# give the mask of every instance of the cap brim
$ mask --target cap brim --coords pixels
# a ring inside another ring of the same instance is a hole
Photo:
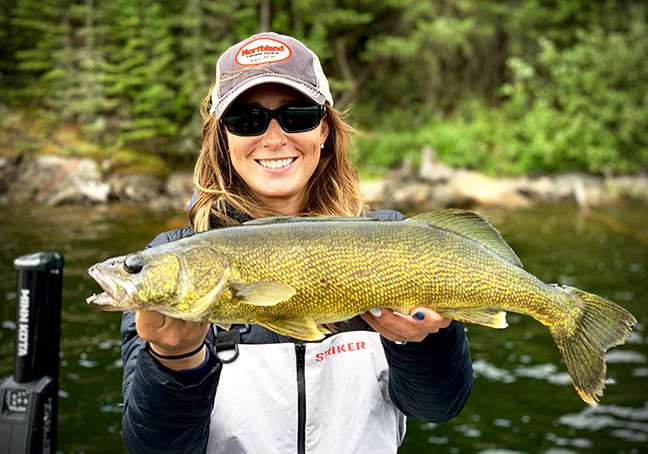
[[[211,104],[210,114],[216,113],[216,118],[220,119],[230,106],[234,100],[244,92],[253,87],[268,83],[275,83],[291,87],[304,95],[317,104],[324,105],[327,100],[325,96],[302,83],[274,75],[262,75],[251,79],[239,85],[217,104]]]

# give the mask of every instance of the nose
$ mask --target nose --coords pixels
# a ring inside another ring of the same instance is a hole
[[[286,134],[281,127],[277,119],[272,118],[269,123],[267,131],[264,134],[264,143],[267,147],[274,148],[278,147],[285,142],[286,138]]]

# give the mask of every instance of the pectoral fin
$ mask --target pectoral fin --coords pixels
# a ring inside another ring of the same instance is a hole
[[[257,306],[271,306],[287,300],[296,294],[296,290],[290,285],[278,282],[256,282],[230,281],[230,287],[234,297],[240,302]]]
[[[468,309],[436,309],[437,312],[447,317],[457,320],[470,323],[478,324],[493,328],[502,329],[507,327],[508,325],[506,321],[506,312],[493,308],[472,308]]]
[[[328,334],[327,330],[317,325],[310,317],[306,319],[280,320],[270,319],[255,319],[254,322],[267,328],[270,330],[286,336],[307,341],[315,341],[323,339],[325,333]]]

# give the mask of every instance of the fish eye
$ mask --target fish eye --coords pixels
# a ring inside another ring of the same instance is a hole
[[[140,255],[132,255],[125,259],[124,266],[125,271],[131,274],[136,274],[141,271],[143,267],[143,263],[142,259]]]

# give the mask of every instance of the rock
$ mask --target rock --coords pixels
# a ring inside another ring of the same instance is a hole
[[[607,177],[604,182],[604,187],[607,193],[612,197],[625,199],[633,202],[648,203],[648,175],[630,175],[626,176]]]
[[[409,180],[415,176],[413,160],[410,155],[404,157],[404,158],[400,165],[390,170],[386,174],[386,178],[389,180]]]
[[[553,183],[551,178],[547,176],[542,176],[529,179],[523,177],[515,179],[518,191],[533,200],[533,201],[547,203],[556,201],[554,193]]]
[[[498,206],[508,208],[526,208],[531,206],[531,201],[517,190],[514,184],[507,180],[495,180],[473,171],[462,171],[457,173],[453,179],[447,185],[447,189],[454,200],[453,206],[466,207],[475,205],[494,206]]]
[[[402,182],[387,180],[372,180],[374,181],[361,182],[360,187],[366,202],[373,209],[392,209],[406,212],[410,210],[432,211],[450,206],[451,200],[444,188],[440,188],[425,182]]]
[[[29,160],[23,161],[16,170],[17,178],[12,182],[10,182],[7,191],[7,197],[10,202],[18,204],[23,204],[32,201],[37,193],[41,190],[45,182],[49,181],[65,162],[65,159],[59,156],[51,155],[43,155]]]
[[[457,171],[457,170],[437,161],[435,157],[435,151],[429,146],[425,146],[422,151],[421,162],[418,174],[418,176],[421,180],[438,183],[441,182],[446,182],[453,178]]]
[[[0,194],[3,194],[7,192],[10,186],[11,182],[15,180],[16,166],[12,163],[10,159],[0,156]]]
[[[185,199],[190,199],[195,191],[195,185],[193,179],[193,171],[187,171],[176,171],[171,173],[164,184],[164,191],[170,196]]]
[[[451,198],[443,186],[440,187],[423,182],[415,182],[411,183],[403,184],[392,192],[389,204],[384,207],[403,211],[433,211],[449,207],[452,203]]]
[[[101,181],[101,176],[97,164],[89,159],[76,157],[67,159],[56,155],[42,155],[22,163],[16,171],[17,177],[10,185],[7,191],[7,200],[11,203],[21,204],[33,201],[41,204],[56,205],[71,203],[103,203],[108,200],[109,186]]]
[[[360,181],[360,190],[371,209],[388,208],[406,212],[429,211],[451,207],[494,206],[516,209],[529,207],[532,202],[549,203],[576,202],[582,210],[607,203],[626,200],[643,204],[648,203],[648,175],[642,175],[598,177],[574,172],[547,176],[492,179],[476,172],[452,169],[436,161],[433,149],[426,147],[423,151],[421,166],[418,176],[414,173],[411,161],[406,161],[398,170],[388,173],[384,180]],[[165,180],[149,174],[114,174],[104,180],[102,174],[109,173],[109,169],[102,170],[93,160],[79,157],[65,158],[55,154],[12,158],[0,157],[0,204],[21,204],[33,202],[51,205],[78,203],[105,203],[112,199],[144,202],[162,209],[185,209],[195,190],[192,172],[188,170],[173,172]]]
[[[66,160],[63,164],[47,183],[35,196],[35,202],[53,206],[74,203],[107,203],[110,190],[109,185],[101,181],[101,173],[97,164],[93,160],[75,157]]]
[[[386,194],[386,180],[382,180],[360,181],[360,191],[367,203],[371,204],[376,203],[380,203],[384,202]]]
[[[121,200],[132,200],[140,202],[144,202],[151,201],[157,198],[161,195],[163,186],[163,181],[154,175],[137,173],[131,174],[123,174],[111,175],[108,179],[108,183],[111,188],[111,197]]]
[[[575,172],[570,172],[553,176],[553,188],[554,196],[559,200],[575,200],[582,209],[590,205],[598,205],[604,202],[607,198],[603,188],[603,177],[594,176]]]

